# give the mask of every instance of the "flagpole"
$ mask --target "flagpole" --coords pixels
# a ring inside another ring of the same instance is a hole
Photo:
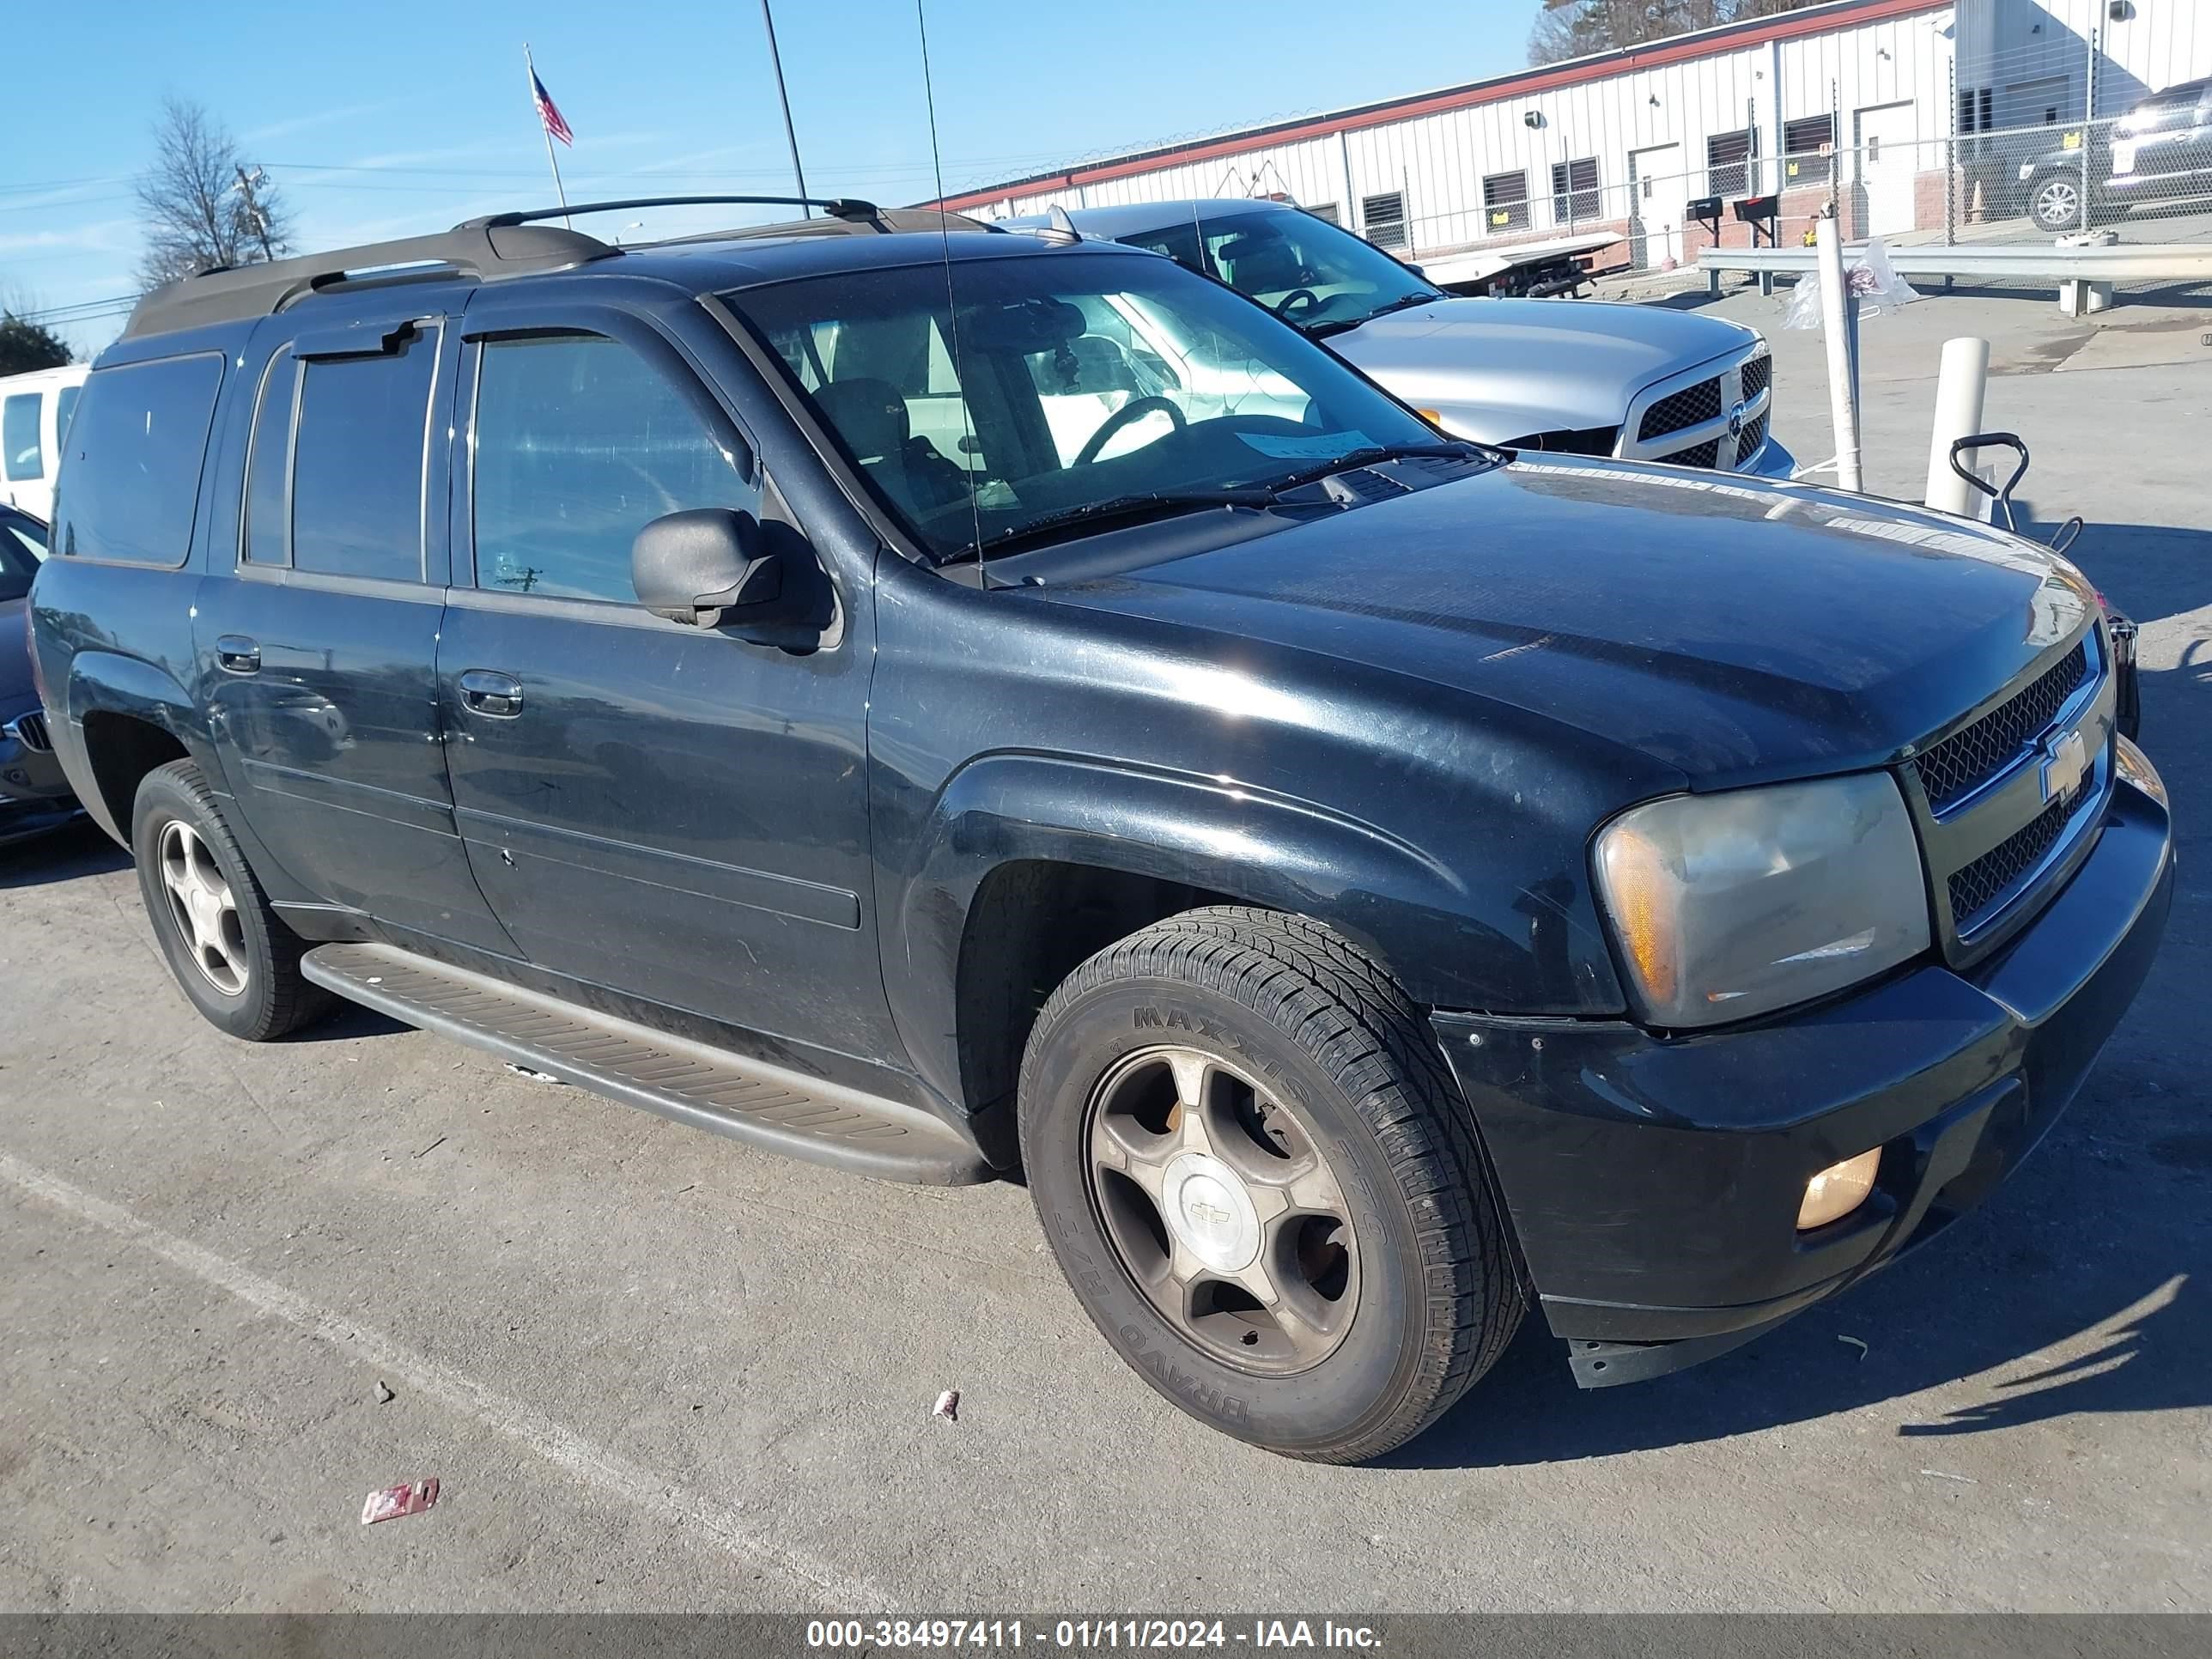
[[[530,85],[531,99],[533,112],[538,120],[560,204],[563,211],[564,225],[573,230],[573,222],[567,216],[568,204],[554,148],[550,127],[545,120],[544,112],[538,102],[538,83],[529,45],[526,41],[526,69]]]

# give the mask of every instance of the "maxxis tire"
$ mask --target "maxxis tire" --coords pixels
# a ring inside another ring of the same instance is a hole
[[[298,963],[307,945],[276,916],[224,819],[198,764],[186,759],[162,765],[142,780],[133,805],[131,843],[142,896],[150,924],[179,987],[204,1017],[219,1029],[246,1041],[264,1042],[282,1036],[324,1013],[331,1006],[329,994],[301,976]],[[208,848],[228,884],[240,921],[247,969],[244,985],[236,995],[225,995],[198,970],[173,915],[158,867],[162,833],[172,822],[184,823]]]
[[[1084,963],[1050,997],[1034,1026],[1024,1058],[1018,1108],[1025,1172],[1044,1231],[1079,1301],[1108,1341],[1157,1390],[1202,1422],[1267,1449],[1305,1461],[1350,1463],[1381,1456],[1418,1435],[1457,1401],[1505,1348],[1526,1304],[1474,1129],[1424,1018],[1399,985],[1342,936],[1309,919],[1236,907],[1213,907],[1175,916],[1124,939]],[[1346,1192],[1361,1263],[1361,1297],[1343,1344],[1312,1369],[1293,1376],[1257,1376],[1202,1352],[1138,1290],[1092,1200],[1085,1138],[1094,1085],[1119,1060],[1166,1039],[1259,1071],[1310,1131]]]

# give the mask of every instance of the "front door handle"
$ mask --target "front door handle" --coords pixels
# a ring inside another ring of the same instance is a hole
[[[495,718],[514,718],[520,714],[523,705],[523,689],[520,681],[509,674],[495,671],[473,669],[461,673],[459,683],[463,702],[468,708],[478,714]]]
[[[261,653],[258,641],[244,636],[226,634],[216,640],[216,653],[219,665],[225,671],[234,674],[247,675],[257,673],[261,666]]]

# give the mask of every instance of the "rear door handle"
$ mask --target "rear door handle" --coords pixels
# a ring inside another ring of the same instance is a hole
[[[216,647],[217,660],[223,670],[234,674],[249,675],[258,672],[261,666],[261,653],[258,641],[244,636],[227,635],[217,638]]]
[[[509,674],[495,671],[472,669],[461,673],[459,683],[463,702],[470,710],[493,718],[514,718],[520,714],[523,705],[523,689],[520,681]]]

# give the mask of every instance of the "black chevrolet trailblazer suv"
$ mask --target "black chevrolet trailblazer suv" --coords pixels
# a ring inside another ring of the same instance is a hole
[[[2067,1103],[2143,980],[2169,908],[2173,848],[2161,780],[2119,726],[2126,674],[2092,587],[2061,557],[1978,523],[1818,488],[1455,442],[1265,309],[1164,258],[1054,230],[1032,237],[842,200],[793,224],[624,248],[518,213],[411,240],[202,276],[149,295],[89,377],[71,429],[33,633],[54,747],[88,811],[133,854],[152,921],[185,995],[239,1038],[276,1038],[344,998],[682,1121],[867,1176],[955,1184],[1020,1170],[1060,1264],[1105,1339],[1175,1404],[1234,1436],[1317,1461],[1374,1457],[1422,1431],[1484,1373],[1533,1305],[1591,1387],[1651,1376],[1729,1349],[1859,1279],[1980,1201]]]

